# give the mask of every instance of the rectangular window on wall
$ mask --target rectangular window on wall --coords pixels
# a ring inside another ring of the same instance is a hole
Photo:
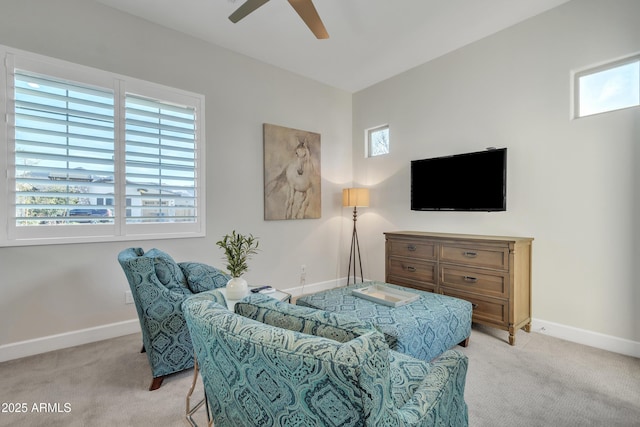
[[[113,223],[113,206],[102,203],[99,210],[97,201],[114,194],[114,96],[113,91],[65,81],[16,69],[14,76],[14,105],[15,123],[14,127],[15,227],[62,226],[95,222]]]
[[[126,193],[130,208],[126,215],[127,223],[142,223],[175,222],[192,223],[197,220],[196,203],[196,168],[195,111],[192,107],[175,105],[160,101],[127,94],[126,99]]]
[[[202,236],[204,232],[204,113],[204,96],[93,69],[0,46],[4,66],[0,71],[0,80],[9,90],[0,93],[0,102],[7,118],[0,128],[9,137],[0,141],[0,149],[9,154],[0,163],[9,172],[0,177],[1,223],[0,246]]]
[[[367,157],[373,157],[388,154],[390,149],[389,140],[389,125],[384,125],[366,130],[366,145]]]
[[[575,74],[574,85],[575,98],[574,103],[574,117],[578,118],[601,113],[639,106],[640,102],[640,54],[629,58],[582,71]]]

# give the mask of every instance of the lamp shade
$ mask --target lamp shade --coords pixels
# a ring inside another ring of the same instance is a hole
[[[343,207],[369,207],[369,188],[348,188],[343,190]]]

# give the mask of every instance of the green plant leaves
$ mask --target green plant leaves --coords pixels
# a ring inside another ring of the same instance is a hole
[[[257,254],[259,243],[258,239],[251,234],[247,236],[237,233],[234,229],[231,235],[225,235],[222,240],[215,243],[223,249],[227,262],[226,268],[233,277],[241,277],[248,269],[248,261],[252,255]]]

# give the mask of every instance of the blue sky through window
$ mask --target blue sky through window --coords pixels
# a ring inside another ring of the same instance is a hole
[[[640,60],[635,61],[579,77],[579,117],[636,106],[640,105]]]

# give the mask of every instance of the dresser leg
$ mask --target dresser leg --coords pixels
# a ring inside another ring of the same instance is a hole
[[[522,328],[525,332],[530,333],[531,329],[531,322],[528,323]]]
[[[513,326],[509,326],[509,344],[513,346],[514,344],[515,346],[515,330]]]

